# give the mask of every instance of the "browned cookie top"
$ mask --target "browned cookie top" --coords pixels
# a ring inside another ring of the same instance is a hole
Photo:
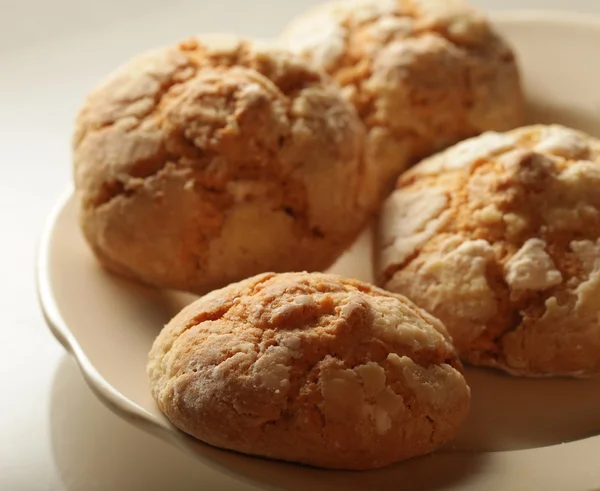
[[[343,99],[326,77],[297,56],[253,42],[228,37],[194,39],[133,58],[90,94],[79,114],[74,139],[75,179],[80,198],[84,234],[101,260],[111,269],[153,285],[203,292],[263,271],[316,270],[327,268],[359,233],[375,203],[370,188],[371,174],[361,159],[365,132],[351,105]]]
[[[417,159],[456,142],[488,130],[507,130],[523,124],[523,102],[517,65],[511,48],[492,28],[484,16],[461,0],[338,0],[318,6],[291,23],[282,36],[284,43],[327,71],[343,88],[345,95],[352,101],[369,129],[367,154],[380,167],[380,182],[388,191],[398,174]]]
[[[514,373],[528,375],[584,375],[600,372],[600,209],[600,141],[584,134],[561,126],[531,126],[504,134],[490,133],[464,142],[417,165],[400,179],[396,190],[386,202],[379,229],[380,254],[379,259],[380,281],[386,288],[406,295],[441,319],[450,331],[461,355],[471,363],[498,366]]]
[[[157,339],[150,354],[148,369],[153,393],[160,407],[179,428],[211,444],[244,452],[325,467],[359,469],[378,467],[435,449],[453,436],[466,416],[469,404],[469,390],[461,373],[461,366],[445,329],[441,323],[406,299],[361,282],[319,273],[262,274],[211,293],[186,308],[167,325]]]

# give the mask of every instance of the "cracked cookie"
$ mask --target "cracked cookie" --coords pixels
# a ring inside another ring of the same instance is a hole
[[[380,172],[379,180],[384,195],[390,191],[398,175],[417,160],[464,139],[489,130],[504,131],[524,124],[524,105],[517,63],[511,48],[493,29],[486,18],[461,0],[341,0],[318,6],[291,23],[281,36],[282,43],[326,70],[341,86],[348,99],[354,104],[368,129],[366,157],[375,162]]]
[[[471,395],[462,373],[462,368],[443,324],[405,298],[355,280],[321,273],[261,274],[210,293],[183,309],[159,334],[149,355],[148,373],[154,398],[163,412],[178,428],[211,445],[265,457],[336,469],[366,469],[380,467],[429,452],[452,439],[467,415]]]
[[[323,270],[330,266],[360,232],[374,207],[374,195],[369,191],[371,175],[363,160],[364,128],[352,106],[342,97],[334,84],[296,55],[237,38],[204,36],[138,56],[122,67],[89,95],[78,115],[73,141],[75,179],[83,233],[101,263],[112,271],[147,284],[201,293],[265,271]]]
[[[459,144],[416,165],[399,179],[397,188],[384,204],[378,231],[378,267],[380,284],[388,290],[404,294],[439,318],[448,329],[463,360],[478,365],[497,367],[515,375],[536,376],[590,376],[600,372],[600,141],[580,132],[557,125],[548,126],[536,125],[501,134],[490,132]]]

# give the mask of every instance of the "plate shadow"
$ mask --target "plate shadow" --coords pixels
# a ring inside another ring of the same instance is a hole
[[[51,389],[50,406],[51,441],[54,460],[65,489],[72,491],[130,491],[134,490],[155,491],[175,490],[182,491],[258,491],[257,489],[234,480],[207,467],[190,456],[127,423],[114,414],[100,402],[87,386],[74,360],[65,354],[58,364]]]

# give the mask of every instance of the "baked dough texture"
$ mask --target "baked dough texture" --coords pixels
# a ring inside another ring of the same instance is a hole
[[[442,320],[452,336],[462,358],[472,364],[497,367],[516,375],[535,376],[590,376],[600,372],[600,141],[580,132],[557,125],[547,126],[535,125],[502,134],[490,132],[459,144],[418,164],[399,179],[397,188],[384,205],[378,231],[380,283],[388,290],[404,294]]]
[[[264,271],[322,270],[330,266],[360,232],[374,206],[374,196],[369,190],[371,175],[363,162],[364,128],[352,106],[340,94],[336,86],[297,55],[253,42],[229,37],[203,37],[141,55],[128,62],[89,95],[78,116],[73,140],[75,175],[83,233],[99,259],[110,270],[151,285],[202,293]]]
[[[444,325],[405,298],[358,281],[321,273],[265,273],[207,294],[181,311],[160,333],[149,355],[148,371],[153,395],[162,411],[178,428],[209,444],[254,455],[336,469],[367,469],[380,467],[432,451],[452,438],[467,415],[471,396],[455,351]]]
[[[445,147],[488,130],[505,131],[524,124],[524,104],[517,63],[511,47],[496,33],[482,14],[461,0],[340,0],[318,6],[291,23],[281,36],[282,42],[328,72],[342,87],[347,98],[353,102],[368,129],[367,157],[376,162],[380,172],[379,179],[384,193],[391,191],[398,175],[412,163]]]

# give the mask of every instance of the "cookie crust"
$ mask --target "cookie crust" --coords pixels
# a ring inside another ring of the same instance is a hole
[[[90,94],[78,115],[73,141],[75,177],[83,233],[101,262],[110,270],[151,285],[201,293],[264,271],[322,270],[328,268],[361,231],[375,204],[369,191],[370,173],[363,160],[364,129],[355,112],[326,77],[293,54],[232,37],[202,37],[141,55],[126,64]]]
[[[161,332],[150,351],[148,369],[153,394],[160,408],[178,428],[212,445],[255,455],[337,469],[366,469],[380,467],[432,451],[453,437],[467,415],[471,393],[462,375],[460,363],[443,324],[404,298],[358,281],[317,273],[268,274],[254,277],[209,294],[184,309]]]
[[[580,132],[557,125],[549,126],[536,125],[501,134],[488,133],[460,144],[420,163],[399,179],[397,189],[386,202],[379,226],[378,266],[380,283],[387,289],[404,294],[442,320],[450,332],[463,359],[473,364],[496,367],[517,375],[536,376],[588,376],[600,373],[600,324],[598,320],[600,291],[600,196],[597,191],[600,180],[600,141]]]
[[[339,0],[316,7],[291,23],[281,36],[283,43],[324,69],[341,85],[346,96],[354,105],[368,129],[367,156],[378,165],[382,193],[390,192],[399,173],[419,159],[457,142],[489,130],[504,131],[524,124],[524,105],[517,62],[511,47],[497,34],[483,15],[461,0]]]

